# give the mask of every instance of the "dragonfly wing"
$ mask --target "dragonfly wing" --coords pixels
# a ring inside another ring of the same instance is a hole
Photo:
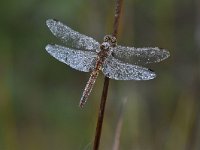
[[[102,73],[103,71],[104,75],[112,79],[119,80],[148,80],[152,79],[156,77],[156,74],[150,70],[146,68],[135,65],[130,64],[121,62],[122,61],[118,60],[111,56],[109,56],[105,61],[102,68]]]
[[[129,47],[121,46],[117,45],[113,50],[113,56],[118,59],[125,61],[129,63],[136,64],[146,64],[159,62],[169,57],[170,55],[170,54],[167,50],[156,47],[154,48],[150,47],[142,48]]]
[[[45,49],[51,55],[58,60],[66,64],[75,69],[80,71],[87,72],[91,71],[95,67],[96,59],[97,55],[96,52],[86,51],[76,50],[64,47],[57,45],[52,45],[48,44]]]
[[[95,40],[92,38],[85,35],[81,34],[60,22],[61,21],[52,20],[54,19],[50,19],[46,21],[46,23],[51,32],[58,38],[62,40],[63,42],[67,44],[71,44],[73,48],[75,48],[85,50],[91,50],[95,51],[99,49],[100,44]]]

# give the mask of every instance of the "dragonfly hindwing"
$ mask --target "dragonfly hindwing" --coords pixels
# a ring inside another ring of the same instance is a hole
[[[88,72],[94,69],[96,61],[97,54],[96,53],[96,52],[87,51],[77,50],[72,49],[64,47],[57,45],[52,45],[48,44],[46,47],[47,52],[55,58],[60,61],[64,63],[77,70],[81,71]]]
[[[121,62],[122,61],[118,60],[111,56],[109,56],[105,61],[103,65],[102,71],[104,74],[106,76],[112,79],[119,80],[148,80],[152,79],[156,77],[156,74],[152,71],[146,68],[135,65],[130,64]]]

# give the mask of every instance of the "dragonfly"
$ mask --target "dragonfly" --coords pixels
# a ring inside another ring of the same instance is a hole
[[[45,48],[48,53],[55,58],[60,61],[79,71],[87,72],[91,72],[89,79],[86,85],[80,100],[79,107],[83,108],[91,92],[100,71],[102,71],[105,76],[111,79],[120,80],[150,80],[155,78],[156,74],[150,69],[140,66],[146,64],[159,62],[171,56],[168,50],[156,47],[147,47],[141,48],[129,47],[117,45],[117,38],[111,35],[106,35],[103,40],[101,44],[94,39],[90,37],[80,33],[67,26],[61,22],[54,19],[47,19],[46,24],[55,37],[59,39],[69,47],[67,47],[55,44],[48,44]]]

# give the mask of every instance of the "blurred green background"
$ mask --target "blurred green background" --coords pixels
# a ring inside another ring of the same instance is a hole
[[[101,43],[105,34],[112,33],[115,1],[101,0],[18,0],[1,0],[0,7],[0,150],[73,150],[92,149],[99,104],[103,85],[103,77],[102,73],[97,80],[94,88],[84,109],[79,109],[78,104],[82,93],[90,73],[79,72],[56,60],[47,53],[44,48],[49,43],[62,43],[52,35],[45,24],[46,19],[53,18],[60,20],[75,30],[95,38]],[[124,110],[124,118],[120,142],[120,149],[127,150],[200,150],[200,144],[200,23],[200,0],[124,0],[122,17],[119,30],[118,44],[137,47],[156,46],[168,49],[171,55],[168,59],[160,63],[149,65],[151,69],[155,70],[157,78],[150,81],[119,81],[111,80],[109,90],[100,149],[105,150],[111,150],[114,140],[115,130],[119,114],[119,109],[124,97],[128,100]]]

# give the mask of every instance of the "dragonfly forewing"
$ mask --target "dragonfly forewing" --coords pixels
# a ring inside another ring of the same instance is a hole
[[[85,50],[91,50],[95,51],[99,49],[100,44],[95,40],[92,38],[85,35],[81,34],[60,22],[61,21],[52,20],[54,19],[50,19],[46,21],[46,23],[48,27],[55,36],[60,39],[65,43],[70,45],[74,48]]]
[[[143,64],[156,63],[161,61],[169,57],[170,55],[170,54],[167,50],[156,47],[155,48],[151,47],[142,48],[128,47],[117,45],[119,46],[114,47],[113,50],[113,55],[114,57],[123,61],[125,61],[129,63],[142,65]]]
[[[156,77],[156,74],[152,71],[146,68],[135,65],[130,64],[121,62],[122,61],[118,60],[111,56],[109,56],[105,61],[102,68],[102,73],[103,71],[104,75],[112,79],[119,80],[148,80],[152,79]]]
[[[52,45],[48,44],[45,49],[51,55],[58,60],[64,63],[77,70],[85,72],[88,72],[94,69],[96,61],[97,56],[96,52],[88,51],[76,50],[57,45]]]

